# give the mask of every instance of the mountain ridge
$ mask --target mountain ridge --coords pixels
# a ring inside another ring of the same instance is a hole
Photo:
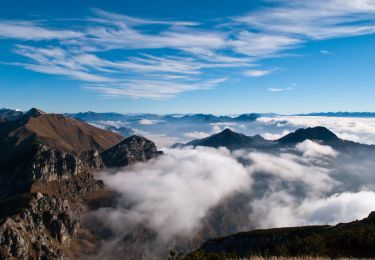
[[[205,242],[195,251],[183,258],[184,260],[195,259],[213,259],[242,258],[253,256],[295,257],[306,256],[337,258],[344,257],[357,257],[361,258],[372,257],[375,255],[375,249],[372,242],[375,238],[375,211],[369,214],[366,218],[347,223],[341,223],[334,226],[308,226],[284,228],[264,229],[238,233],[223,237],[212,239]]]
[[[144,118],[155,120],[185,121],[190,120],[201,122],[227,122],[235,121],[239,122],[244,121],[253,121],[260,117],[262,114],[252,113],[248,113],[240,114],[236,116],[231,116],[208,114],[199,113],[193,114],[182,114],[178,116],[174,114],[165,114],[163,115],[146,113],[136,114],[123,114],[112,112],[96,113],[98,112],[87,111],[89,112],[70,113],[66,113],[63,115],[85,121],[97,121],[104,120],[102,121],[110,120],[108,121],[125,120],[140,120]]]

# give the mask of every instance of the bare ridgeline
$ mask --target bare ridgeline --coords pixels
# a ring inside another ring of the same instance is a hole
[[[113,169],[132,165],[162,156],[153,142],[137,135],[125,138],[116,133],[94,127],[78,120],[56,114],[47,114],[37,109],[32,109],[26,113],[11,113],[0,119],[0,259],[166,259],[168,255],[172,259],[228,259],[245,258],[260,259],[273,256],[282,259],[305,256],[305,259],[341,257],[375,257],[375,216],[373,212],[365,219],[335,226],[313,226],[259,230],[237,233],[245,230],[248,214],[243,208],[249,198],[244,193],[225,201],[201,220],[203,224],[200,230],[188,237],[182,235],[166,242],[157,240],[157,234],[146,222],[132,226],[132,231],[118,237],[92,213],[105,212],[121,204],[124,210],[133,206],[115,191],[106,186],[97,174],[104,170],[109,172]],[[298,130],[274,142],[266,140],[258,136],[250,137],[227,130],[213,136],[188,143],[188,146],[226,147],[230,150],[242,148],[271,149],[285,149],[305,140],[317,140],[345,153],[367,154],[375,152],[374,147],[347,141],[340,139],[327,129],[321,127]]]

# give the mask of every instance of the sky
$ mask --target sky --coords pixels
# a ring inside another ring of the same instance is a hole
[[[201,113],[230,114],[254,112],[289,114],[328,111],[375,111],[373,99],[375,95],[375,0],[318,0],[314,1],[260,0],[207,0],[203,1],[157,0],[90,0],[69,0],[63,1],[31,0],[7,1],[0,1],[0,107],[26,110],[32,107],[38,107],[49,112],[74,112],[85,111],[133,113]]]

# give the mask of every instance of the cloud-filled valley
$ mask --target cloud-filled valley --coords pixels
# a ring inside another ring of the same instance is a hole
[[[167,255],[167,248],[186,250],[177,246],[183,244],[195,247],[204,239],[256,228],[267,228],[304,225],[336,224],[366,217],[374,208],[375,193],[373,189],[375,182],[372,170],[375,165],[370,155],[347,153],[315,141],[307,140],[290,147],[269,150],[245,149],[230,151],[225,148],[188,147],[179,149],[164,148],[164,155],[145,163],[139,163],[127,168],[101,173],[101,177],[107,185],[119,193],[121,198],[114,207],[102,208],[91,214],[89,219],[110,229],[112,236],[104,240],[102,253],[125,244],[136,251],[141,248],[157,255]],[[140,225],[153,235],[146,238],[136,232]],[[133,242],[122,238],[135,233]],[[263,127],[268,127],[271,121],[267,120]],[[237,123],[230,126],[238,127]],[[228,228],[222,230],[223,225]]]
[[[204,241],[250,230],[297,226],[324,225],[333,225],[365,218],[369,213],[374,211],[375,188],[374,159],[375,146],[342,139],[335,134],[351,133],[368,141],[374,136],[371,131],[372,117],[291,116],[252,114],[221,116],[206,114],[173,115],[98,113],[90,112],[64,115],[46,113],[38,109],[32,109],[26,113],[3,109],[3,115],[8,119],[1,124],[4,133],[7,129],[15,129],[9,136],[13,135],[19,139],[4,138],[3,145],[21,154],[30,137],[36,136],[33,142],[41,144],[30,148],[41,150],[30,161],[36,177],[46,178],[33,183],[31,196],[37,201],[49,196],[46,192],[71,200],[77,212],[70,210],[62,199],[60,209],[52,209],[50,221],[60,220],[67,228],[59,230],[74,240],[73,231],[77,234],[79,252],[75,254],[97,259],[107,259],[127,257],[131,259],[166,258],[170,250],[186,254],[199,247]],[[26,186],[27,181],[22,186],[2,184],[6,192],[16,192]],[[79,228],[72,228],[73,214],[80,214]],[[64,149],[95,149],[81,152],[79,156]],[[264,139],[261,135],[266,136],[283,136],[274,140]],[[95,150],[101,144],[107,148],[99,152]],[[46,216],[44,220],[47,229],[51,227]],[[35,225],[26,223],[29,219],[21,219],[23,225]],[[64,214],[53,213],[64,207]],[[47,144],[56,147],[46,151]],[[20,172],[28,176],[28,171]]]

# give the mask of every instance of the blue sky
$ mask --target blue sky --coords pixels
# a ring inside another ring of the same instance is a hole
[[[151,1],[116,0],[98,1],[0,1],[0,107],[26,109],[36,106],[50,112],[111,111],[126,113],[148,112],[155,113],[204,113],[227,114],[251,112],[302,113],[317,111],[375,111],[375,87],[375,0],[337,0],[297,1],[275,0],[253,1],[238,0],[202,1],[155,0]]]

